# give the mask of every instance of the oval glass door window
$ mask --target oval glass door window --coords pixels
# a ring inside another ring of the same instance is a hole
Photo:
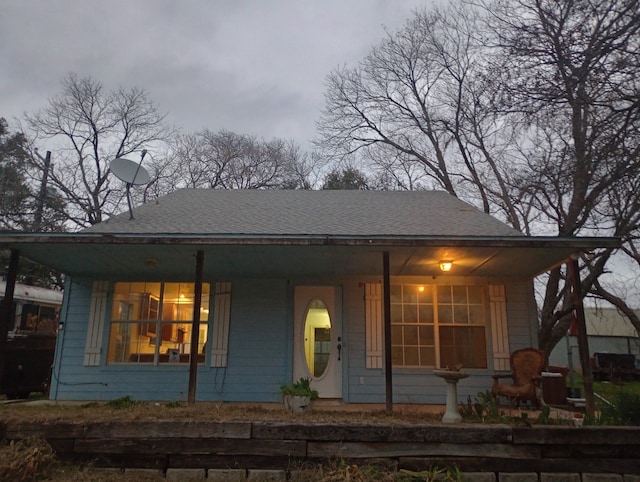
[[[331,322],[328,310],[325,304],[320,300],[316,298],[308,307],[305,319],[304,337],[305,345],[305,356],[309,373],[315,378],[321,377],[325,372],[330,359],[331,345]]]

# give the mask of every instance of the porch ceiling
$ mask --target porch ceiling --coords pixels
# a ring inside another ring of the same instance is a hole
[[[115,278],[191,277],[195,271],[195,255],[198,250],[204,250],[205,273],[216,278],[231,276],[254,277],[310,277],[339,275],[382,275],[382,253],[387,250],[390,255],[390,275],[445,276],[533,277],[566,260],[571,254],[600,247],[616,247],[620,242],[615,238],[539,238],[524,237],[492,238],[425,238],[421,239],[373,238],[235,238],[231,239],[209,238],[183,238],[62,235],[22,235],[8,237],[0,235],[0,246],[19,250],[22,256],[69,274]],[[445,259],[453,261],[453,269],[447,274],[441,273],[438,262]]]

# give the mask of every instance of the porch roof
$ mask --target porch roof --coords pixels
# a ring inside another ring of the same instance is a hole
[[[370,191],[233,191],[184,189],[136,208],[132,220],[127,212],[75,234],[35,233],[0,233],[0,246],[19,250],[22,256],[69,274],[115,278],[132,277],[191,277],[194,270],[196,250],[204,250],[205,268],[221,276],[252,276],[301,277],[341,275],[380,275],[382,271],[382,252],[390,252],[390,275],[440,276],[439,261],[453,260],[452,276],[533,277],[566,260],[571,254],[602,247],[618,247],[620,239],[595,237],[583,238],[529,237],[447,193],[431,191],[392,192]]]

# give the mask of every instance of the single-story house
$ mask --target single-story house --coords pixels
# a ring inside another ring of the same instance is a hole
[[[351,403],[384,403],[390,392],[394,403],[443,404],[447,385],[433,374],[434,369],[460,365],[470,374],[457,388],[462,399],[490,388],[493,371],[509,369],[509,354],[520,347],[537,346],[537,312],[532,279],[581,251],[619,243],[613,238],[529,237],[445,192],[200,190],[182,189],[75,234],[0,234],[0,247],[62,271],[67,275],[50,395],[54,400],[108,400],[128,395],[135,400],[186,400],[192,393],[196,401],[255,402],[278,401],[280,384],[308,376],[321,397]]]

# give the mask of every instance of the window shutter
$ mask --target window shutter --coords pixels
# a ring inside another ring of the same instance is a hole
[[[493,353],[495,370],[506,371],[510,369],[510,353],[508,332],[505,289],[504,285],[489,285],[489,299],[492,329]]]
[[[84,366],[99,366],[102,347],[102,342],[107,306],[107,299],[108,281],[94,281],[92,289],[87,335],[84,353]]]
[[[213,348],[211,362],[212,367],[227,367],[229,329],[231,294],[231,282],[217,282],[215,286],[214,304],[213,333]]]
[[[383,335],[382,294],[382,285],[379,283],[367,283],[365,286],[365,314],[366,324],[365,328],[366,344],[366,368],[383,368]]]

